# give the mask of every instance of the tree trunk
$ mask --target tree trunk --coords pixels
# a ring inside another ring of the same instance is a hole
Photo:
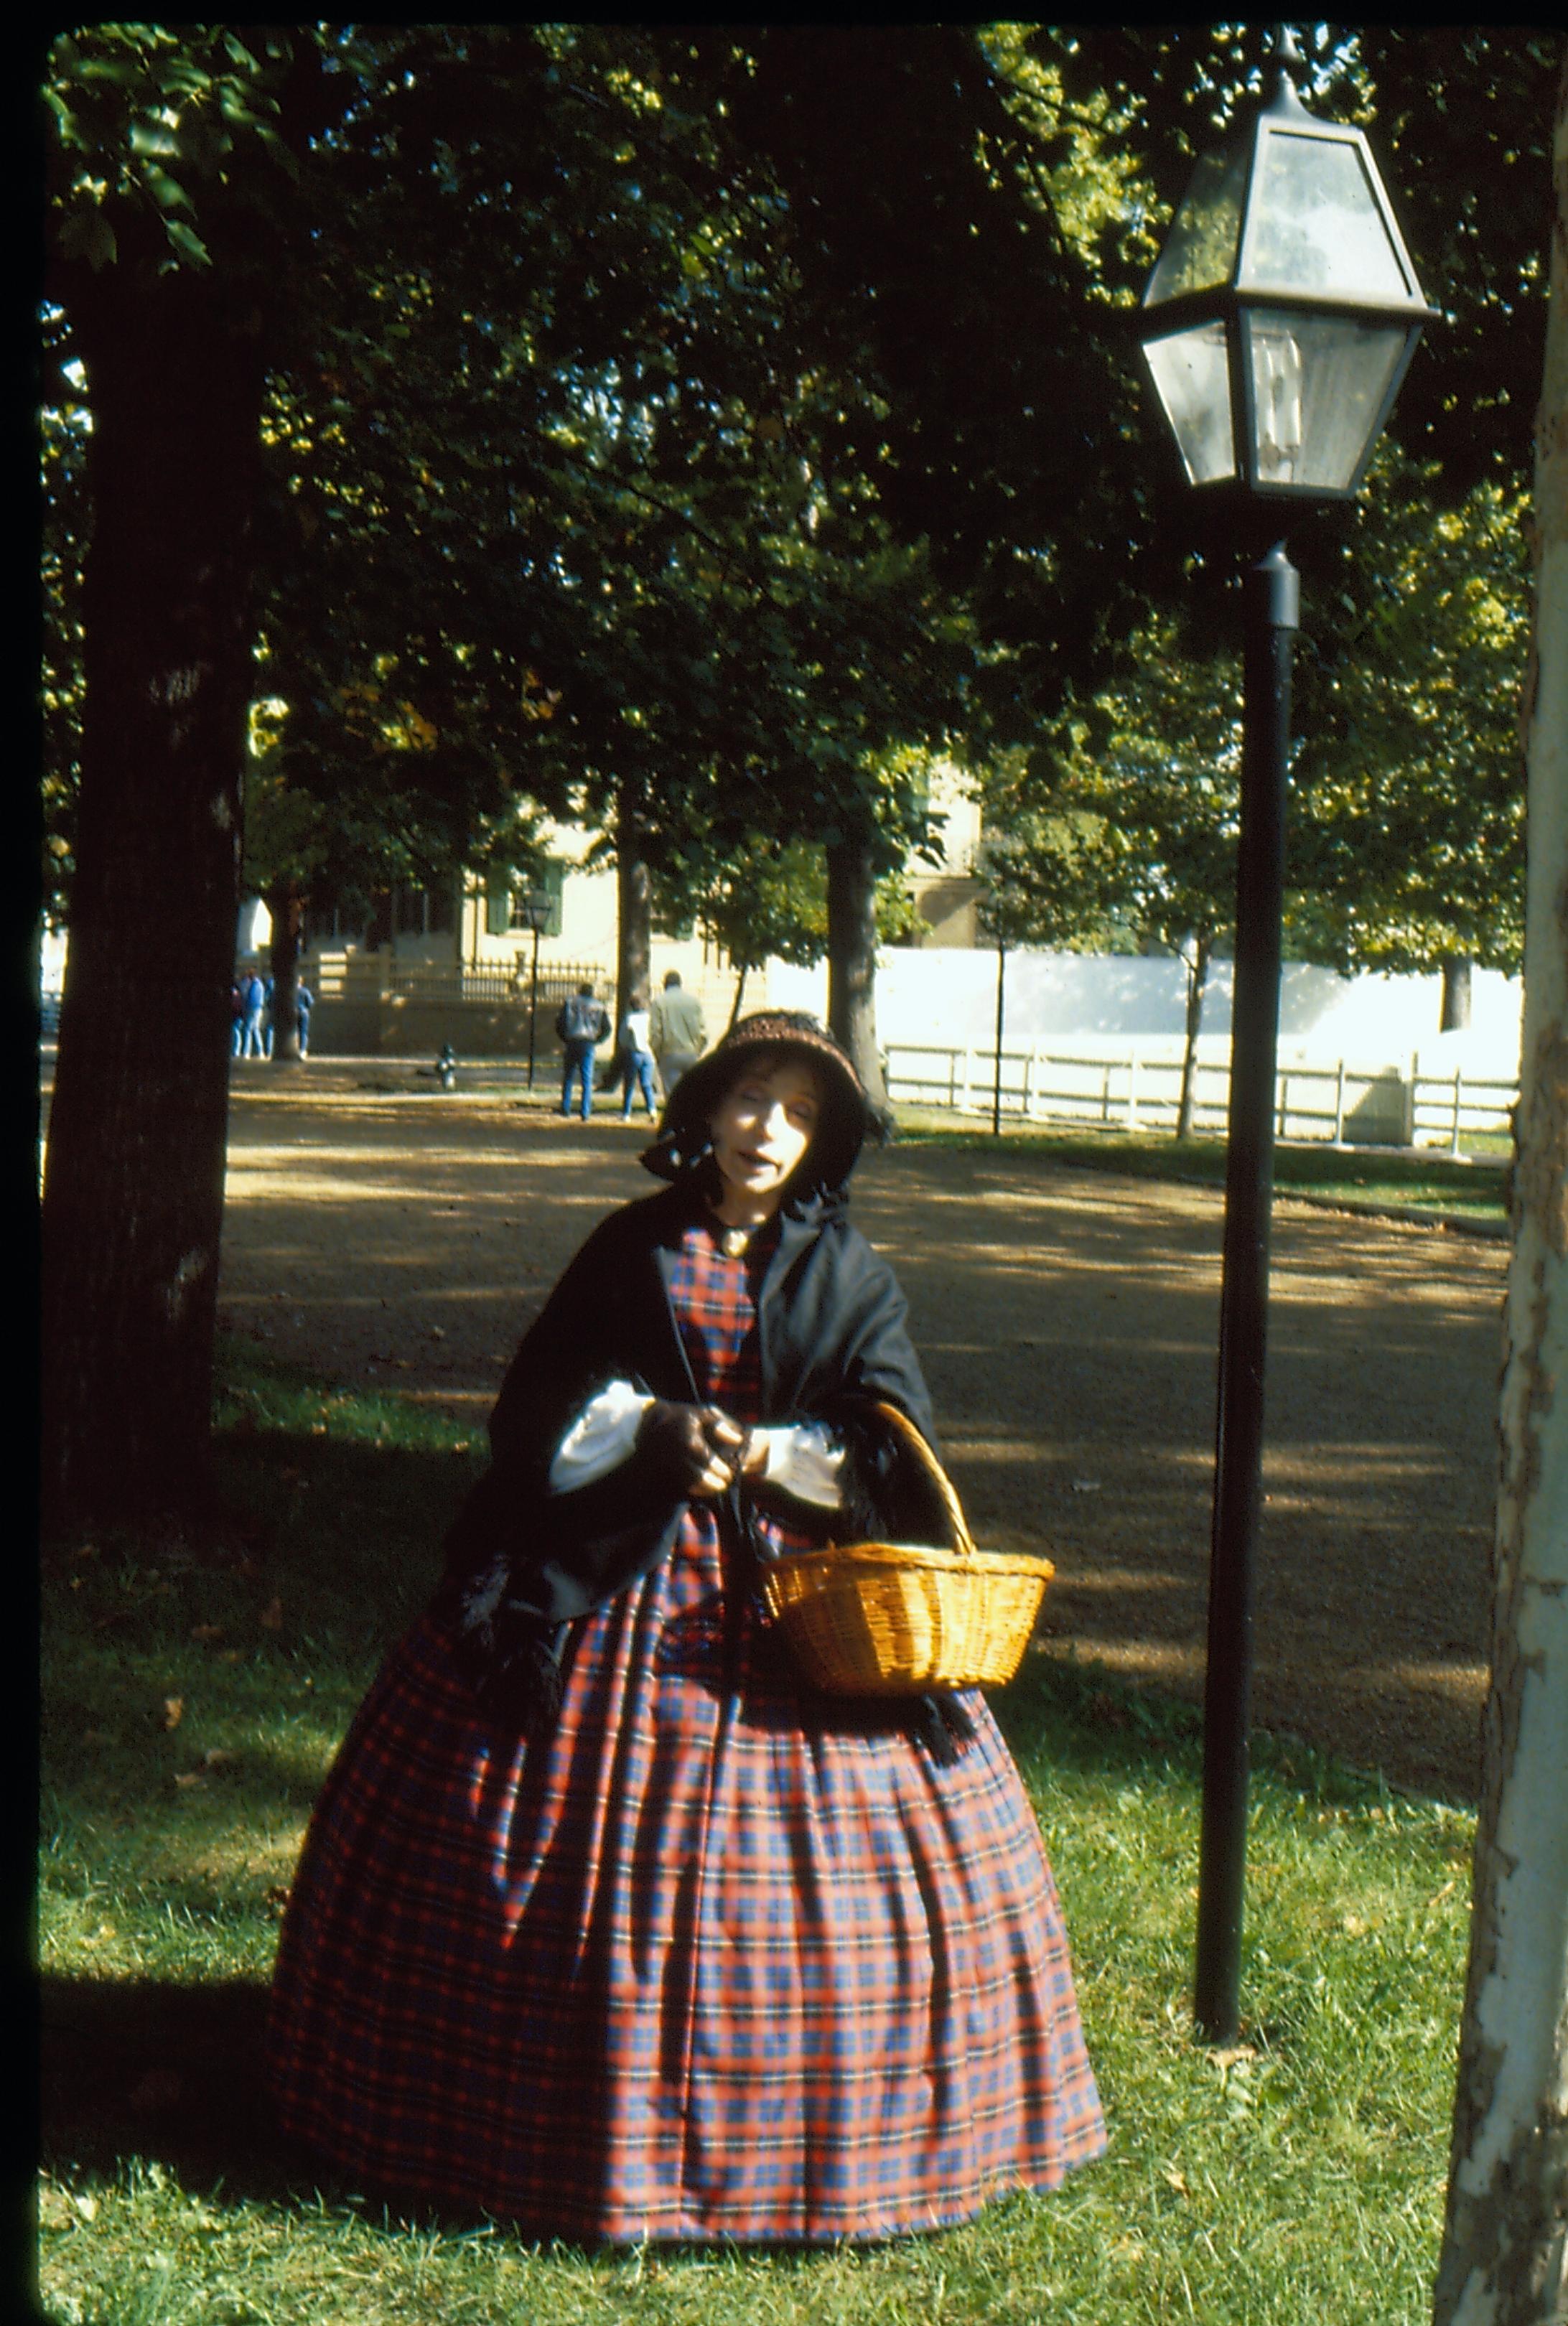
[[[267,891],[266,898],[272,923],[270,966],[274,987],[271,1008],[273,1028],[273,1063],[279,1065],[302,1062],[298,1011],[299,965],[304,920],[304,899],[296,885],[286,881]]]
[[[1442,964],[1442,980],[1440,1031],[1461,1030],[1469,1028],[1471,1022],[1471,963],[1469,958],[1459,955],[1444,956]]]
[[[1565,60],[1554,136],[1555,204],[1545,382],[1537,425],[1535,637],[1526,711],[1528,850],[1522,1073],[1500,1406],[1501,1463],[1495,1549],[1491,1674],[1483,1720],[1483,1776],[1444,2244],[1433,2304],[1435,2326],[1558,2326],[1568,2312],[1568,63]]]
[[[1204,932],[1196,936],[1194,957],[1188,972],[1185,1020],[1185,1040],[1175,1135],[1180,1140],[1191,1137],[1198,1040],[1201,1027],[1206,985],[1214,941],[1211,933]]]
[[[829,967],[828,1018],[830,1029],[853,1061],[873,1108],[886,1118],[888,1112],[885,1084],[877,1047],[874,1009],[876,952],[874,857],[870,843],[848,838],[826,849]]]
[[[93,531],[83,581],[86,692],[76,876],[43,1204],[43,1487],[51,1522],[133,1520],[204,1499],[227,1114],[230,988],[238,897],[239,790],[251,668],[250,576],[262,372],[255,317],[236,327],[219,282],[184,270],[152,286],[114,265],[70,301],[70,320],[86,363],[93,424],[87,456]]]
[[[742,962],[737,964],[737,982],[726,1031],[732,1031],[741,1018],[746,982],[751,964]]]
[[[616,835],[618,894],[617,986],[615,1022],[617,1033],[634,994],[640,995],[646,1007],[651,999],[651,902],[649,869],[645,857],[640,795],[630,785],[622,786],[618,802]]]

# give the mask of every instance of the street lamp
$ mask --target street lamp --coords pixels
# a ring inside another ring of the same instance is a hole
[[[533,1091],[535,1078],[539,939],[550,918],[553,900],[547,891],[527,890],[521,895],[515,908],[518,916],[532,932],[533,939],[530,991],[529,1041],[527,1077],[527,1089]]]
[[[1423,325],[1431,319],[1364,133],[1310,116],[1290,79],[1301,60],[1287,30],[1280,33],[1274,93],[1244,107],[1225,146],[1200,158],[1144,293],[1138,329],[1144,362],[1191,485],[1236,503],[1239,529],[1252,533],[1260,505],[1343,501],[1356,494]],[[1209,1584],[1195,2016],[1210,2041],[1233,2042],[1237,2032],[1247,1783],[1253,1576],[1259,1516],[1292,647],[1299,618],[1299,577],[1280,539],[1248,570],[1244,585],[1244,733],[1214,1505]]]

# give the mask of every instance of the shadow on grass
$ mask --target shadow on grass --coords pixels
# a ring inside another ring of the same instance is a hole
[[[273,2117],[262,2069],[267,1990],[255,1982],[239,1980],[184,1984],[45,1976],[41,1982],[42,2145],[45,2162],[112,2177],[121,2161],[130,2154],[166,2164],[188,2185],[221,2185],[231,2198],[284,2199],[305,2178],[297,2150],[285,2142]]]
[[[609,2256],[625,2245],[557,2237],[546,2222],[497,2220],[475,2210],[430,2202],[359,2175],[347,2176],[294,2141],[277,2123],[265,2074],[267,1989],[247,1980],[178,1984],[48,1977],[41,1982],[42,2056],[41,2162],[61,2178],[113,2181],[130,2162],[163,2168],[185,2190],[227,2204],[264,2204],[317,2215],[323,2205],[392,2228],[466,2237],[492,2228],[562,2256]],[[748,2251],[809,2262],[814,2247],[749,2245]],[[661,2246],[666,2260],[712,2251],[710,2244]]]
[[[184,2187],[229,2202],[387,2211],[392,2224],[472,2230],[479,2217],[443,2211],[337,2172],[289,2136],[277,2122],[266,2077],[266,1987],[243,1979],[172,1983],[48,1977],[41,1981],[41,2157],[47,2170],[112,2181],[130,2160],[163,2167]]]

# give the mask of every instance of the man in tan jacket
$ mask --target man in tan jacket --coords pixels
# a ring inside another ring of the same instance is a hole
[[[671,969],[665,976],[662,992],[654,1002],[651,1013],[651,1037],[664,1092],[667,1096],[704,1049],[705,1033],[700,1002],[683,990],[679,972]]]

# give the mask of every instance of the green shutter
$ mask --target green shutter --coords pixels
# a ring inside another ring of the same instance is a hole
[[[510,928],[511,916],[511,884],[505,873],[492,876],[486,884],[486,932],[492,935],[507,934]]]

